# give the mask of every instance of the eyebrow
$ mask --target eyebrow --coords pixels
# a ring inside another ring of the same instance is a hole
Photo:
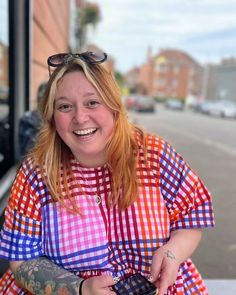
[[[97,93],[93,92],[89,92],[85,93],[84,97],[87,97],[96,95],[97,97],[97,95],[101,96]]]
[[[57,97],[56,96],[55,101],[65,100],[68,100],[68,98],[64,96],[60,96],[62,97]]]
[[[95,96],[99,96],[100,97],[99,93],[92,92],[88,92],[84,94],[83,97]],[[62,97],[56,97],[55,99],[56,101],[61,100],[68,100],[68,97],[64,96],[60,96]]]

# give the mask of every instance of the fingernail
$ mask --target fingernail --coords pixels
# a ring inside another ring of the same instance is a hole
[[[155,294],[156,295],[158,295],[158,288]]]
[[[149,280],[147,281],[153,282],[153,276],[151,275],[147,278]]]

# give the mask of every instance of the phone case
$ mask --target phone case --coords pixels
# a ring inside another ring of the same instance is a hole
[[[118,295],[155,295],[157,290],[156,287],[143,276],[140,274],[136,274],[131,276],[126,279],[120,281],[116,284],[112,286],[112,288],[116,293]]]

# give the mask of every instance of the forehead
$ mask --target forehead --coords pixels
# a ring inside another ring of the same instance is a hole
[[[60,79],[57,84],[56,90],[53,101],[57,101],[62,98],[64,99],[75,100],[82,98],[88,97],[95,96],[103,101],[103,99],[99,92],[87,78],[83,72],[79,71],[75,71],[67,73]]]
[[[58,86],[59,88],[61,84],[65,84],[70,83],[74,84],[76,82],[80,84],[82,83],[89,82],[85,75],[82,71],[77,70],[77,71],[66,72],[63,76],[58,82]]]
[[[79,91],[79,92],[85,89],[89,89],[95,91],[97,90],[87,78],[83,72],[79,71],[74,71],[72,72],[67,73],[58,81],[57,86],[57,92],[72,91]]]

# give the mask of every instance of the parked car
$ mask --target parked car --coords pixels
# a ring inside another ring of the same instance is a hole
[[[128,111],[129,110],[134,110],[135,106],[135,103],[137,95],[130,95],[126,97],[125,100],[125,105]]]
[[[153,98],[149,96],[144,96],[138,95],[140,96],[136,96],[134,104],[134,110],[138,112],[155,112],[155,102]]]
[[[193,108],[194,111],[199,112],[205,114],[209,114],[209,111],[214,104],[214,102],[206,100],[204,101],[198,102]]]
[[[232,101],[224,100],[220,100],[213,102],[207,113],[213,116],[218,116],[230,118],[236,118],[236,103]]]
[[[172,99],[167,99],[165,103],[165,107],[169,109],[178,110],[183,110],[184,108],[184,103],[181,101],[177,99],[174,99],[170,98]]]

